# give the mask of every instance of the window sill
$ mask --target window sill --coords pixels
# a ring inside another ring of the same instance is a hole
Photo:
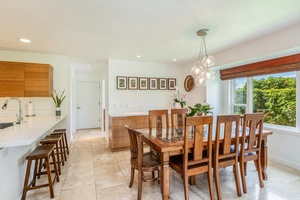
[[[270,124],[266,124],[265,122],[264,126],[263,126],[265,130],[269,130],[274,132],[278,132],[286,134],[292,134],[290,135],[300,136],[300,130],[295,128],[296,127],[290,127],[278,125]]]

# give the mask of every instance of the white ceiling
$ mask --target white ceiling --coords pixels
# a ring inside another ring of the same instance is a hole
[[[88,65],[94,67],[102,64],[108,59],[138,60],[147,62],[172,63],[175,57],[177,64],[184,64],[196,59],[199,52],[200,38],[195,33],[200,29],[206,28],[210,30],[206,38],[208,53],[212,54],[245,42],[256,39],[298,23],[300,23],[300,0],[181,0],[56,0],[0,0],[0,50],[13,50],[70,56],[73,63]],[[30,45],[19,42],[19,38],[27,38],[31,40]],[[142,58],[136,58],[139,54]]]

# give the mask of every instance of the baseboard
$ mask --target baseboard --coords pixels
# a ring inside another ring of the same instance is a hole
[[[269,160],[274,161],[287,166],[294,168],[298,170],[300,170],[300,164],[288,161],[289,160],[286,160],[272,156],[268,155],[270,156],[268,156]]]

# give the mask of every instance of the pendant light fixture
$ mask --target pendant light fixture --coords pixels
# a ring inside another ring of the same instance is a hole
[[[196,86],[206,86],[207,82],[207,80],[213,80],[215,77],[215,73],[211,70],[208,68],[214,65],[214,57],[210,55],[207,54],[206,46],[206,42],[205,37],[207,34],[208,29],[202,29],[197,32],[197,35],[201,37],[201,40],[199,54],[197,64],[191,70],[192,75]]]

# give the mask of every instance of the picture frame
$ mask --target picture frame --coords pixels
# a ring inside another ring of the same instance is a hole
[[[160,78],[159,81],[159,89],[162,90],[167,90],[167,79],[165,78]]]
[[[128,89],[131,90],[137,90],[138,88],[138,77],[128,77]]]
[[[156,78],[149,78],[149,89],[152,90],[157,90],[158,88],[158,79]]]
[[[176,85],[176,79],[174,78],[169,78],[168,81],[168,89],[171,90],[175,90],[176,88],[175,89]]]
[[[140,77],[139,80],[139,89],[142,90],[147,90],[148,88],[148,78],[144,77]]]
[[[117,76],[117,89],[120,90],[126,90],[127,88],[127,77],[125,76]]]

